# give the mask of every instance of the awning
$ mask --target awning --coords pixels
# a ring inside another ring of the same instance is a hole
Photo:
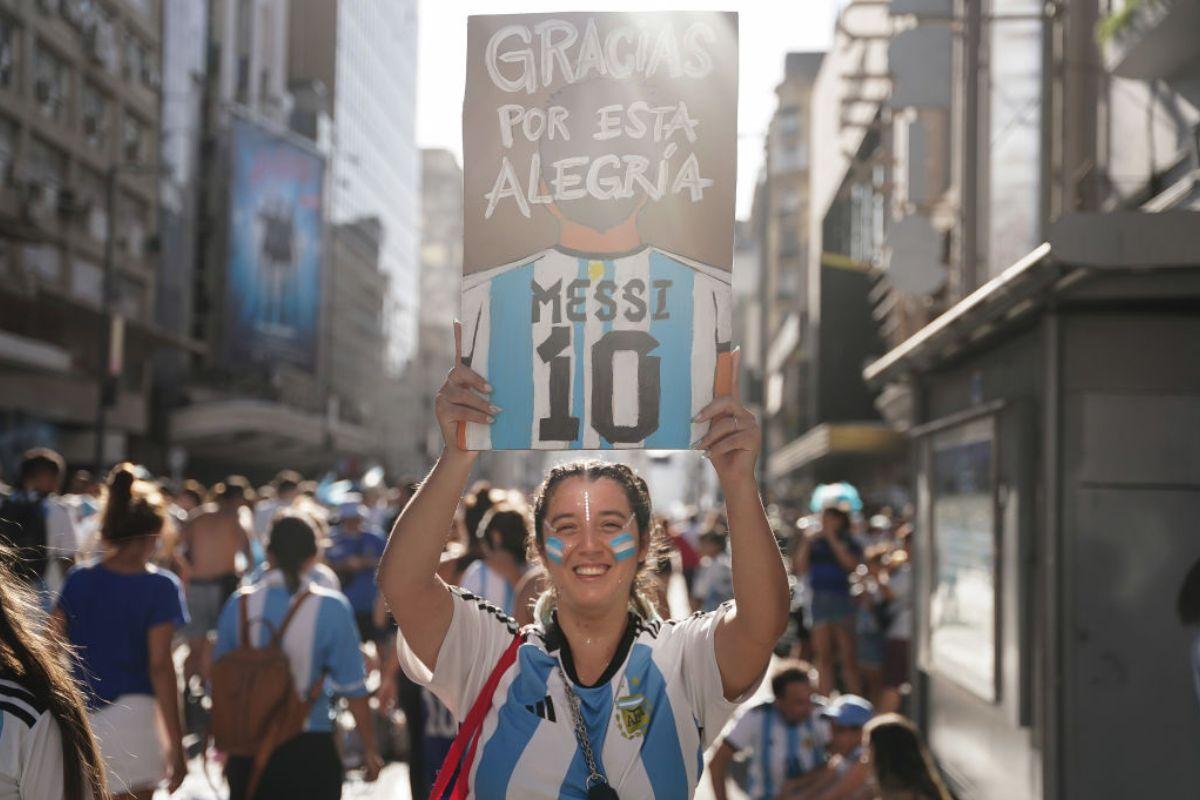
[[[1000,328],[1034,312],[1050,298],[1064,294],[1089,276],[1200,268],[1200,211],[1175,210],[1151,213],[1136,211],[1066,214],[1050,226],[1048,240],[995,278],[989,281],[862,371],[865,382],[877,388],[910,371],[924,369],[993,333]]]
[[[170,443],[184,448],[191,457],[274,467],[286,465],[298,468],[317,463],[324,463],[340,455],[379,456],[382,448],[378,438],[364,427],[268,400],[243,400],[206,401],[172,411],[170,419]]]
[[[803,435],[782,447],[771,456],[768,462],[768,477],[773,479],[781,477],[829,456],[863,456],[870,457],[902,454],[907,444],[907,438],[883,422],[863,422],[851,423],[825,423],[816,426]]]

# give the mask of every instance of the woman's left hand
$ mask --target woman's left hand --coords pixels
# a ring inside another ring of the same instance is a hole
[[[738,382],[740,359],[740,348],[732,353],[732,390],[730,395],[716,398],[696,415],[695,422],[710,421],[709,431],[699,441],[695,447],[705,450],[721,481],[739,478],[754,478],[754,470],[761,447],[761,430],[755,416],[741,404]]]

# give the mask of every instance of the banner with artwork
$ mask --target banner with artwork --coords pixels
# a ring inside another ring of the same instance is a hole
[[[230,148],[231,168],[229,210],[228,266],[225,297],[226,304],[225,355],[230,364],[287,362],[308,371],[316,368],[323,250],[323,198],[324,160],[319,154],[288,137],[270,132],[245,118],[233,117]]]
[[[493,384],[492,402],[501,408],[492,425],[464,425],[461,440],[470,449],[687,449],[707,428],[690,422],[697,411],[729,387],[733,229],[736,170],[737,16],[731,13],[666,12],[662,13],[577,13],[473,16],[469,19],[466,93],[463,114],[464,174],[463,361]]]

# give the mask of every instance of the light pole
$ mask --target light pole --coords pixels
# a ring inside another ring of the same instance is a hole
[[[112,163],[106,171],[106,236],[105,240],[99,342],[101,350],[95,429],[95,467],[98,474],[102,474],[105,464],[105,441],[107,422],[107,410],[116,397],[116,380],[119,370],[113,359],[116,349],[114,345],[123,345],[114,341],[123,331],[123,320],[120,324],[113,314],[115,261],[116,217],[116,201],[118,180],[121,173],[162,175],[169,170],[160,165],[151,165]]]

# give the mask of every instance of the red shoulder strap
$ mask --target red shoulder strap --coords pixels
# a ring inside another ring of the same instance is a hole
[[[442,800],[458,765],[457,776],[451,797],[455,800],[466,799],[470,770],[474,759],[480,730],[491,705],[491,701],[500,679],[516,660],[518,648],[523,641],[523,634],[518,632],[493,669],[465,719],[444,760],[430,795],[430,800]],[[468,751],[463,759],[464,750]]]

